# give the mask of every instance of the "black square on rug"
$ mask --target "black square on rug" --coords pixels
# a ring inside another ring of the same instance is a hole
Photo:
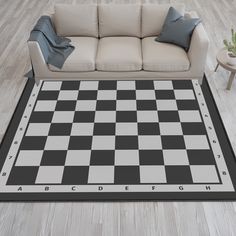
[[[204,78],[203,84],[199,85],[198,80],[140,80],[118,81],[114,80],[90,81],[41,81],[37,87],[33,80],[28,80],[20,100],[1,144],[0,153],[0,200],[11,201],[42,201],[115,200],[236,200],[236,167],[235,156],[206,79]]]

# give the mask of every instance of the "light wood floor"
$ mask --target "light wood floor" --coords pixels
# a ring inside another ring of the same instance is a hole
[[[106,203],[74,203],[0,203],[0,236],[9,236],[60,235],[74,235],[85,236],[89,235],[106,236],[120,235],[124,236],[169,235],[198,235],[203,236],[207,235],[220,236],[236,235],[236,203],[232,202],[154,202]],[[26,42],[30,31],[38,18],[44,11],[52,11],[54,2],[60,2],[76,3],[76,1],[68,0],[0,0],[0,139],[2,138],[26,81],[23,75],[29,68],[29,60]],[[211,42],[207,63],[206,72],[209,82],[235,152],[236,150],[236,80],[230,92],[225,90],[229,74],[221,69],[217,73],[213,73],[215,62],[215,55],[218,49],[222,47],[222,39],[230,34],[229,28],[236,25],[236,0],[184,0],[188,10],[196,10],[203,21]],[[179,2],[181,1],[155,0],[149,2]],[[119,0],[115,2],[135,2],[135,0]],[[112,0],[105,0],[102,2],[109,2]],[[80,0],[84,3],[89,1]]]

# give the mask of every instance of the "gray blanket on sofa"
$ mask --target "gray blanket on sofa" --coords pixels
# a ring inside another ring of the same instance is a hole
[[[38,42],[44,58],[47,63],[48,64],[52,65],[60,69],[61,69],[68,56],[71,54],[75,47],[70,44],[71,40],[67,38],[58,36],[55,32],[51,19],[49,16],[41,16],[31,32],[30,35],[29,41],[34,41]],[[30,72],[26,74],[29,76]],[[32,65],[32,69],[33,71],[33,67]]]

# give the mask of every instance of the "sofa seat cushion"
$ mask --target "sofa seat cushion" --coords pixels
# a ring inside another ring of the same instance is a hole
[[[147,71],[173,72],[181,71],[185,71],[189,70],[190,64],[187,54],[184,49],[178,46],[172,44],[156,42],[154,37],[148,37],[143,39],[142,38],[142,43],[143,65],[143,69]]]
[[[55,67],[51,65],[49,65],[49,69],[52,71],[74,72],[79,72],[94,71],[95,69],[95,62],[97,50],[98,40],[97,38],[89,37],[69,37],[67,38],[71,39],[71,44],[76,47],[75,48],[74,50],[69,56],[66,60],[62,68],[60,69]]]
[[[106,37],[101,39],[100,40],[98,46],[98,50],[96,62],[96,66],[97,70],[104,71],[138,71],[142,69],[142,62],[141,45],[141,41],[139,38],[131,37]]]

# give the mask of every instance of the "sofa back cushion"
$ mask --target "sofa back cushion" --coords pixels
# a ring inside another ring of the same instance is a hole
[[[166,17],[169,9],[171,6],[175,8],[182,16],[185,12],[185,8],[184,4],[143,4],[142,7],[142,37],[156,36],[160,34],[161,31]]]
[[[99,37],[116,36],[129,36],[140,37],[141,35],[141,5],[135,4],[100,4],[102,5],[98,5],[99,25]]]
[[[66,4],[58,4],[56,5],[55,6],[54,23],[56,30],[57,34],[61,36],[85,36],[98,37],[98,22],[97,9],[97,5],[93,4],[80,4],[76,5]]]

